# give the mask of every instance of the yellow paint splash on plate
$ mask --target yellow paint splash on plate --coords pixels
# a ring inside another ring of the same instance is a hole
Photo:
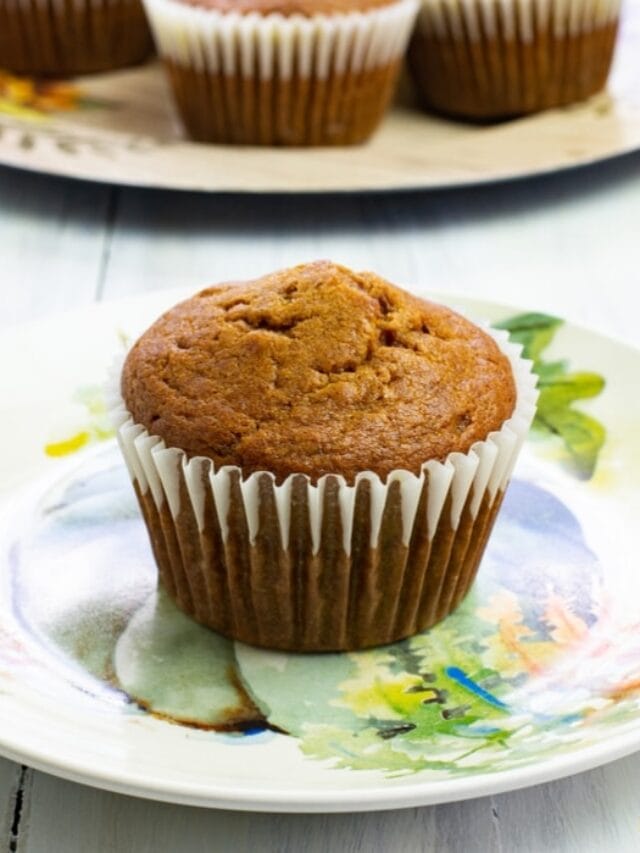
[[[60,457],[72,454],[76,452],[89,442],[90,436],[89,432],[84,431],[78,433],[67,439],[57,442],[46,444],[44,450],[46,455],[53,457]]]
[[[40,120],[48,114],[58,112],[68,112],[100,104],[87,100],[77,86],[66,82],[43,80],[14,75],[0,69],[0,112],[19,118],[31,120]]]

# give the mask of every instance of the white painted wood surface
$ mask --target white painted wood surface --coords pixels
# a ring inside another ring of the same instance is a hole
[[[92,301],[182,285],[196,288],[215,281],[256,275],[290,263],[324,257],[375,270],[414,290],[469,294],[561,314],[639,345],[640,273],[640,155],[583,171],[526,182],[448,193],[300,198],[211,197],[115,189],[0,170],[0,328]],[[143,801],[85,788],[38,773],[21,774],[19,766],[0,759],[0,850],[21,853],[158,853],[204,851],[244,853],[351,853],[357,851],[412,853],[420,851],[547,853],[597,853],[640,851],[640,755],[579,776],[527,790],[446,806],[365,815],[309,816],[258,815],[198,810]]]

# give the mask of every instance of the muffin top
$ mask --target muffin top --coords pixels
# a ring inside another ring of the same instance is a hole
[[[426,460],[443,459],[452,451],[466,451],[511,416],[517,396],[510,364],[491,337],[477,326],[446,307],[414,297],[372,273],[356,273],[326,260],[280,271],[256,280],[210,287],[166,312],[136,341],[124,364],[121,387],[124,401],[134,420],[187,454],[209,456],[217,466],[237,465],[245,476],[260,469],[273,472],[279,481],[297,471],[315,480],[326,473],[342,474],[350,483],[359,471],[372,470],[382,477],[398,467],[417,473]]]
[[[364,12],[393,4],[399,0],[179,0],[188,5],[214,10],[225,13],[249,14],[254,13],[263,15],[278,14],[285,16],[300,15],[306,17],[311,17],[315,15],[327,15],[346,14],[354,12]]]

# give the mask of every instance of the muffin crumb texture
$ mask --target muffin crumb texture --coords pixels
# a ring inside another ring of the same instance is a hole
[[[371,470],[384,478],[396,468],[418,473],[425,460],[443,459],[454,450],[464,452],[510,418],[515,402],[515,386],[509,363],[490,335],[448,308],[416,298],[371,273],[358,273],[322,260],[281,271],[253,281],[209,288],[168,311],[137,341],[127,357],[122,376],[122,395],[135,421],[189,455],[209,456],[217,466],[238,465],[245,476],[259,470],[272,472],[280,482],[291,473],[304,473],[314,481],[326,473],[341,474],[351,483],[359,471]]]

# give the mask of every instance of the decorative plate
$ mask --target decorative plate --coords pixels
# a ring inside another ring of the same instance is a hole
[[[167,293],[92,308],[4,333],[0,345],[2,363],[0,483],[5,494],[0,541],[0,753],[55,774],[124,793],[198,805],[281,811],[346,811],[403,807],[472,797],[529,785],[592,767],[640,748],[640,578],[636,564],[636,532],[640,506],[640,405],[637,394],[640,352],[553,318],[493,304],[445,299],[471,316],[488,319],[508,329],[534,359],[542,390],[538,415],[474,587],[460,609],[433,630],[394,645],[361,653],[306,656],[262,651],[228,641],[182,616],[156,587],[155,567],[127,475],[106,421],[101,383],[115,353],[179,295]]]
[[[264,149],[195,144],[183,137],[160,64],[155,63],[127,71],[77,79],[73,85],[39,83],[0,73],[0,163],[30,170],[125,185],[213,192],[327,192],[414,189],[460,186],[536,175],[584,165],[640,149],[640,0],[626,0],[623,24],[608,91],[582,104],[492,126],[474,126],[423,114],[411,105],[410,86],[404,86],[397,104],[370,143],[358,148],[308,149]]]

